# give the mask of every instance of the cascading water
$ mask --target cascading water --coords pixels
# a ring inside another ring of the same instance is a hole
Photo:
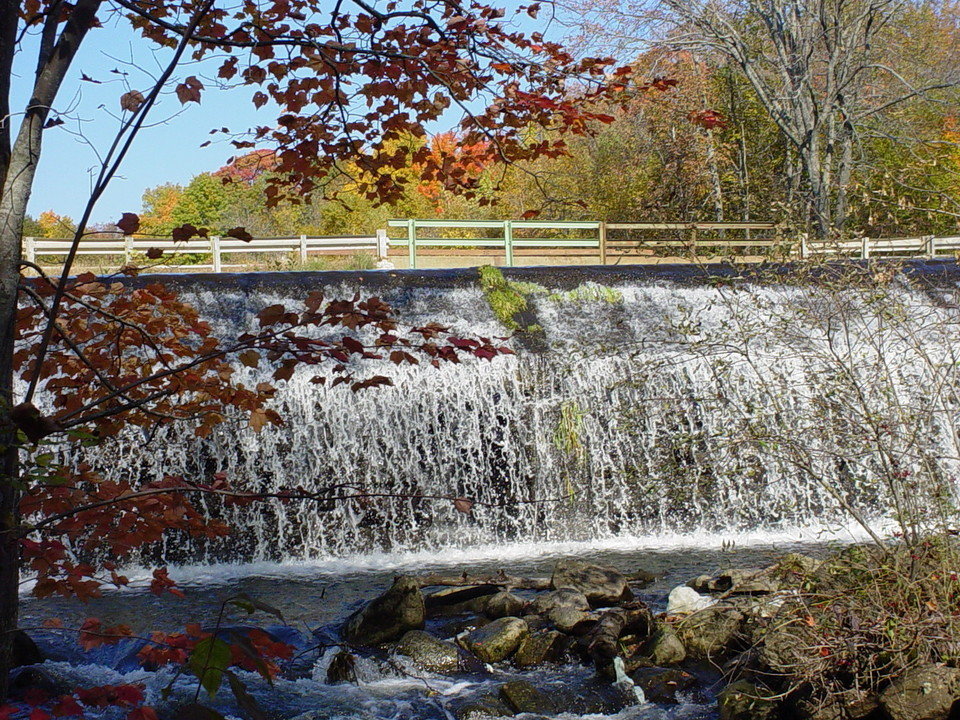
[[[513,338],[517,356],[434,368],[429,365],[375,372],[393,375],[394,386],[358,393],[310,384],[311,370],[279,383],[276,404],[287,425],[260,433],[228,426],[199,441],[186,426],[163,429],[145,448],[133,433],[89,451],[86,458],[110,477],[224,472],[240,487],[268,491],[299,485],[314,492],[338,485],[396,497],[332,503],[328,506],[279,502],[259,510],[218,508],[237,531],[228,541],[198,548],[180,540],[163,550],[170,561],[290,560],[387,550],[457,547],[506,541],[556,541],[636,534],[718,532],[832,523],[854,511],[867,518],[885,514],[892,474],[904,483],[935,480],[950,491],[958,472],[956,371],[960,332],[952,282],[932,292],[900,283],[851,289],[820,285],[678,283],[637,273],[608,290],[588,284],[573,292],[529,291],[528,303],[539,328]],[[439,321],[464,334],[505,335],[478,286],[431,288],[399,281],[382,291],[404,322]],[[253,327],[256,310],[277,301],[292,305],[305,294],[290,278],[274,287],[263,281],[254,292],[177,281],[227,337]],[[423,500],[420,496],[466,497],[478,502],[469,514],[460,513],[451,502]],[[326,294],[353,295],[357,286],[339,281]]]

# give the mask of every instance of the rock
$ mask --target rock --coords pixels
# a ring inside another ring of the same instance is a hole
[[[879,700],[881,706],[890,720],[947,720],[960,695],[960,669],[947,667],[940,665],[928,665],[909,670],[880,693]]]
[[[531,614],[521,616],[527,622],[531,632],[546,628],[548,624],[547,620],[539,615]]]
[[[497,698],[491,696],[467,703],[458,708],[455,713],[456,720],[491,720],[496,718],[513,716],[513,711]]]
[[[544,593],[538,596],[530,606],[533,613],[546,616],[552,611],[559,608],[570,609],[578,611],[590,611],[590,603],[586,596],[580,591],[569,588],[565,588]]]
[[[500,687],[499,694],[504,703],[517,713],[532,713],[550,715],[557,713],[557,708],[550,698],[526,681],[518,680],[506,683]]]
[[[594,624],[595,619],[591,614],[570,608],[557,608],[550,611],[547,617],[556,629],[565,633],[582,634],[588,630]]]
[[[396,653],[409,657],[417,667],[437,673],[447,673],[456,672],[460,667],[460,652],[455,644],[440,640],[426,632],[418,630],[412,630],[405,633],[396,647]]]
[[[657,579],[657,575],[643,569],[639,569],[631,573],[627,574],[626,577],[628,581],[631,585],[637,585],[641,587],[645,587],[653,583]]]
[[[394,270],[395,266],[393,262],[385,259],[380,259],[375,265],[375,270]]]
[[[636,670],[630,676],[634,683],[642,689],[647,700],[658,703],[677,703],[676,693],[694,687],[697,683],[696,677],[676,668],[651,667]]]
[[[571,588],[584,594],[593,607],[597,607],[609,605],[633,598],[633,594],[629,587],[627,578],[615,569],[593,565],[573,559],[563,559],[556,564],[551,579],[551,586],[556,590],[563,588]]]
[[[356,667],[356,661],[353,655],[345,649],[341,649],[334,657],[328,667],[326,675],[326,682],[331,685],[336,684],[348,683],[357,684]]]
[[[777,567],[781,574],[793,573],[800,575],[807,575],[815,573],[823,563],[822,561],[799,553],[788,553],[779,560]]]
[[[862,690],[851,689],[836,694],[832,694],[822,702],[807,698],[798,701],[795,705],[795,715],[802,720],[865,720],[873,715],[879,708],[879,701],[876,695]]]
[[[667,615],[677,615],[693,613],[711,606],[717,602],[713,599],[702,595],[690,587],[686,586],[676,586],[670,593],[668,597],[668,602],[666,610]]]
[[[763,594],[777,592],[780,588],[780,582],[773,573],[762,569],[729,569],[719,574],[714,580],[712,590],[718,592],[729,592],[735,594]]]
[[[682,662],[686,657],[686,650],[672,627],[664,623],[659,623],[653,635],[644,647],[643,654],[658,666],[670,665]]]
[[[700,575],[688,582],[686,586],[699,593],[707,593],[711,592],[711,585],[714,578],[710,575]]]
[[[348,618],[344,625],[342,633],[345,640],[355,645],[374,645],[397,639],[408,630],[422,629],[424,625],[425,611],[424,600],[418,584],[414,578],[401,576],[397,578],[391,588],[385,593]]]
[[[460,639],[461,645],[486,663],[494,663],[504,660],[514,653],[522,641],[529,633],[529,628],[524,620],[514,617],[506,617],[494,621],[472,632]]]
[[[33,639],[24,631],[18,629],[13,633],[12,656],[12,668],[43,663],[45,659]]]
[[[716,659],[734,647],[742,638],[740,629],[745,616],[737,609],[728,605],[715,605],[688,616],[675,625],[675,632],[686,651],[689,658],[696,660]]]
[[[475,585],[469,586],[445,588],[424,596],[424,602],[427,613],[431,617],[439,615],[453,615],[467,613],[484,613],[489,599],[499,592],[499,587],[494,585]]]
[[[492,619],[496,619],[504,617],[519,617],[522,613],[526,603],[523,599],[507,591],[501,591],[489,597],[486,603],[485,610],[485,614]]]
[[[513,657],[513,661],[516,666],[522,668],[538,665],[544,662],[558,660],[567,648],[569,640],[559,631],[541,631],[527,636],[521,642]]]
[[[779,709],[779,702],[773,698],[773,693],[766,689],[742,679],[726,687],[718,696],[718,705],[720,713],[720,720],[771,720],[776,717]]]
[[[10,690],[11,696],[17,698],[22,696],[26,691],[39,689],[45,692],[47,696],[54,697],[73,694],[76,686],[75,678],[61,677],[56,670],[48,665],[44,667],[22,667],[11,674]]]

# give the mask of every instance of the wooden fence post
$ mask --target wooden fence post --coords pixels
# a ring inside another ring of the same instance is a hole
[[[389,252],[389,242],[386,229],[378,229],[376,232],[376,241],[377,247],[376,252],[378,260],[386,260]]]
[[[213,259],[213,272],[218,273],[222,272],[221,252],[220,245],[220,236],[212,236],[210,239],[211,248]]]
[[[870,240],[868,237],[864,236],[861,243],[861,259],[869,259],[870,255]]]
[[[123,239],[124,245],[124,265],[128,265],[131,261],[133,252],[133,237],[124,235]]]
[[[808,234],[804,232],[805,233],[800,233],[800,255],[801,259],[806,259],[809,257],[808,238]]]
[[[601,265],[607,265],[607,230],[606,221],[600,221],[599,228],[599,245],[600,261]]]
[[[307,263],[307,248],[306,235],[302,233],[299,237],[299,253],[301,265]]]
[[[506,220],[508,221],[504,221],[504,236],[505,258],[505,262],[508,267],[512,267],[514,263],[513,248],[513,232],[512,221]]]
[[[35,239],[32,235],[24,238],[24,252],[27,262],[36,263]]]
[[[415,221],[411,219],[407,221],[408,260],[408,265],[410,269],[415,269],[417,266],[416,253],[416,234]]]
[[[926,253],[929,258],[933,258],[936,257],[936,239],[934,235],[929,235],[925,237],[925,247]]]

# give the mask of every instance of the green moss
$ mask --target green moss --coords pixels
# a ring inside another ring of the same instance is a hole
[[[586,283],[570,291],[550,294],[546,299],[556,303],[576,303],[605,302],[611,304],[621,303],[623,299],[622,293],[617,289],[607,286],[594,283]]]
[[[521,330],[534,331],[538,326],[521,327],[515,318],[528,308],[528,296],[536,294],[546,294],[546,289],[536,283],[516,282],[507,280],[498,268],[491,266],[484,266],[479,269],[480,286],[485,295],[490,306],[499,321],[509,329],[517,331]]]

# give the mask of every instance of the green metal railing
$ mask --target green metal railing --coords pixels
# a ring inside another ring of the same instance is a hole
[[[406,244],[410,268],[417,268],[417,248],[448,248],[459,247],[482,248],[503,248],[506,266],[515,265],[514,248],[596,249],[601,264],[606,264],[609,250],[622,251],[629,246],[636,246],[641,243],[650,246],[671,246],[691,249],[701,245],[705,247],[770,247],[783,242],[783,226],[773,223],[727,222],[701,223],[611,223],[604,221],[468,220],[416,219],[395,219],[388,222],[390,228],[406,228]],[[688,234],[687,238],[649,241],[611,237],[610,231],[665,231]],[[426,237],[417,231],[430,230],[495,230],[500,232],[492,237],[457,237],[436,233]],[[744,231],[747,237],[740,239],[703,239],[697,237],[700,231]],[[533,237],[523,236],[524,231],[557,231],[568,236]],[[774,233],[774,237],[754,238],[749,235],[755,231]],[[403,244],[403,238],[392,238],[392,244]],[[593,231],[587,236],[573,234],[584,231]]]

